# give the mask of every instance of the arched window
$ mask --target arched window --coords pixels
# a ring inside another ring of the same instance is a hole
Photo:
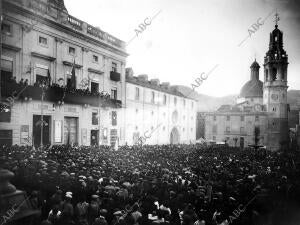
[[[272,70],[272,80],[274,80],[274,82],[277,78],[277,70],[278,69],[274,68]]]

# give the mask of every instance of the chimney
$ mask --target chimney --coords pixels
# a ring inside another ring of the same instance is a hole
[[[138,81],[145,82],[149,81],[148,80],[148,75],[144,74],[140,74],[142,75],[138,75]]]
[[[152,85],[160,86],[159,85],[160,82],[159,79],[151,79],[150,82]]]
[[[170,85],[170,83],[168,82],[162,82],[161,85],[163,87],[166,89],[169,89]]]
[[[132,78],[134,74],[133,69],[130,67],[125,69],[126,78]]]

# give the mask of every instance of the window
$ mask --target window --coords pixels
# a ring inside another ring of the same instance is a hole
[[[1,60],[1,83],[7,82],[13,79],[13,61],[2,59]]]
[[[153,90],[151,93],[151,103],[153,103],[154,105],[155,101],[155,92]]]
[[[47,77],[39,75],[36,75],[36,84],[41,85],[42,84],[46,84],[48,79],[47,78]]]
[[[112,124],[113,126],[117,125],[117,112],[116,111],[112,111]]]
[[[257,114],[255,117],[255,121],[259,121],[259,116]]]
[[[213,137],[213,141],[216,141],[216,137],[214,135]]]
[[[12,146],[13,134],[13,130],[0,130],[0,143],[1,145]]]
[[[185,99],[183,99],[183,105],[185,108],[186,103]]]
[[[245,116],[241,115],[243,116],[240,117],[241,121],[245,121]]]
[[[117,100],[117,88],[113,88],[112,90],[111,88],[111,99]]]
[[[96,112],[92,112],[92,125],[98,125],[98,113]]]
[[[46,46],[47,46],[48,43],[46,42],[48,41],[47,38],[40,36],[39,37],[39,44]]]
[[[94,82],[91,82],[91,92],[94,94],[99,93],[99,84]]]
[[[230,133],[230,127],[228,127],[230,126],[226,127],[226,133]]]
[[[229,121],[230,121],[230,116],[226,116],[226,120]]]
[[[177,104],[177,99],[178,98],[174,97],[174,103],[175,107]]]
[[[36,83],[39,84],[47,83],[48,81],[48,69],[45,68],[47,67],[42,68],[40,67],[36,67],[35,71],[36,73]]]
[[[140,91],[139,93],[140,90],[137,86],[135,89],[135,100],[139,100],[140,96]]]
[[[273,107],[272,111],[273,109],[274,113],[276,111],[276,107]]]
[[[167,96],[165,94],[163,97],[163,104],[166,105],[167,100]]]
[[[214,122],[215,120],[216,122],[217,118],[214,114],[213,119]]]
[[[104,142],[106,142],[108,137],[108,128],[103,128],[102,134],[102,138]]]
[[[74,47],[69,47],[69,54],[71,55],[75,55],[76,52]]]
[[[151,113],[152,117],[154,115],[154,111],[152,111]]]
[[[213,125],[213,130],[212,131],[213,133],[217,133],[217,125]]]
[[[113,72],[117,72],[117,63],[113,62],[112,63],[112,70]]]
[[[244,127],[240,127],[240,133],[244,133],[245,131]]]
[[[93,62],[98,63],[98,56],[94,55],[93,56]]]
[[[9,34],[7,35],[11,34],[11,25],[4,23],[2,23],[1,28],[2,33],[5,34]]]
[[[138,109],[136,109],[136,113],[138,113]]]
[[[11,110],[10,106],[6,105],[0,103],[0,122],[11,122]]]

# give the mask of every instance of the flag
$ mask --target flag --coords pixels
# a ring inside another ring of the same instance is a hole
[[[71,89],[76,89],[76,82],[75,67],[75,58],[74,61],[72,68],[71,75]]]
[[[51,84],[51,78],[50,71],[48,68],[47,79],[47,83],[49,87]]]

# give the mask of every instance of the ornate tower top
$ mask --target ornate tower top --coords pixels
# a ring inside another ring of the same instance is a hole
[[[250,67],[251,69],[251,80],[259,80],[259,69],[260,67],[256,60],[255,58],[255,60]]]
[[[278,13],[276,11],[275,17],[275,21],[274,19],[275,24],[275,28],[270,34],[269,49],[266,54],[265,60],[265,64],[271,62],[286,62],[287,64],[287,55],[283,47],[283,33],[278,28],[278,22],[280,18],[279,17]]]
[[[279,27],[278,26],[278,22],[280,19],[279,15],[277,11],[277,10],[276,8],[275,21],[275,28]]]

